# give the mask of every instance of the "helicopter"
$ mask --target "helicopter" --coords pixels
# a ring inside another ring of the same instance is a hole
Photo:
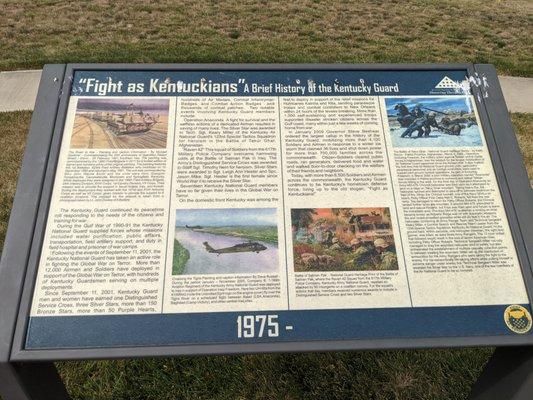
[[[250,241],[248,242],[241,243],[230,247],[215,249],[211,246],[210,246],[208,242],[203,242],[204,245],[207,252],[214,253],[218,255],[227,253],[250,252],[254,252],[258,253],[267,249],[267,247],[259,243]]]

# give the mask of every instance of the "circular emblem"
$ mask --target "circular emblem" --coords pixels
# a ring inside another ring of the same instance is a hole
[[[531,329],[532,325],[532,317],[527,309],[519,305],[510,305],[505,309],[504,314],[504,319],[506,324],[509,329],[516,333],[522,334],[526,333]]]

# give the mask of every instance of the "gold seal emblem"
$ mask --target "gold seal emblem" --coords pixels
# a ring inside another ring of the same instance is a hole
[[[532,318],[528,310],[522,306],[518,305],[510,305],[505,309],[504,314],[504,319],[507,326],[510,330],[516,333],[521,334],[528,333],[532,326]]]

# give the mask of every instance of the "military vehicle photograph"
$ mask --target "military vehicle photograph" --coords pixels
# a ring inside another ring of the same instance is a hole
[[[182,209],[176,210],[175,232],[174,237],[172,275],[255,273],[277,273],[279,268],[277,210],[273,208],[231,208],[227,209]]]
[[[398,270],[398,264],[389,208],[311,208],[309,209],[291,209],[291,218],[294,267],[295,272],[318,271],[360,271],[383,270]]]
[[[90,99],[78,99],[77,107],[71,137],[70,147],[74,149],[154,149],[166,147],[168,127],[169,99],[141,99],[137,98],[103,99]]]
[[[476,116],[473,109],[470,98],[466,96],[432,96],[430,97],[390,97],[385,99],[389,130],[392,141],[393,147],[457,147],[482,146],[482,141]]]

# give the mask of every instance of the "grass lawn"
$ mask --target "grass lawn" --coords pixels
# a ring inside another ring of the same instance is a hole
[[[63,62],[384,62],[486,62],[495,64],[500,73],[533,77],[533,43],[532,39],[533,2],[529,0],[423,0],[378,2],[374,0],[300,0],[296,2],[277,0],[194,1],[190,0],[115,1],[51,0],[0,0],[0,70],[42,67],[44,63]]]
[[[380,400],[397,399],[464,399],[483,366],[491,355],[493,349],[473,349],[317,353],[303,354],[187,357],[118,361],[61,362],[57,365],[71,395],[76,399],[254,399],[343,399]],[[0,249],[3,242],[31,113],[27,112],[0,113],[0,149],[0,197]],[[531,178],[533,179],[533,114],[513,114],[512,117]]]

